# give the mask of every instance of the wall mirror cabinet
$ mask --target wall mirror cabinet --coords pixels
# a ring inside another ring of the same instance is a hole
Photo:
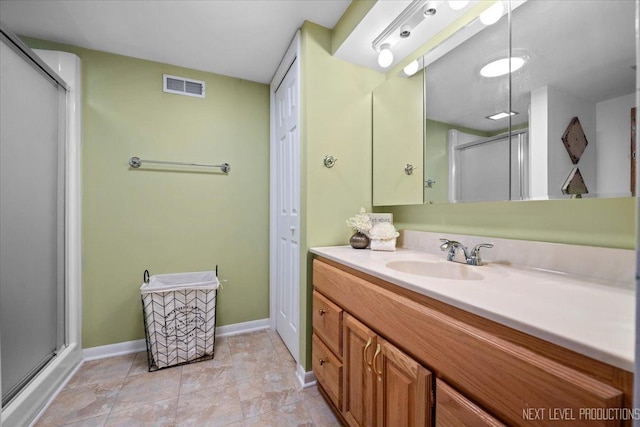
[[[400,141],[405,140],[408,122],[398,126],[398,133],[383,140],[375,138],[382,115],[374,93],[374,206],[422,203],[558,199],[576,197],[622,197],[634,195],[636,57],[635,52],[635,2],[620,0],[566,1],[557,0],[535,1],[503,1],[512,10],[492,25],[484,25],[479,19],[458,31],[423,57],[425,86],[416,90],[424,95],[425,114],[424,133],[424,161],[414,165],[414,174],[422,178],[423,200],[406,198],[378,173],[384,163],[384,150],[398,154]],[[384,83],[393,87],[395,77]],[[396,192],[393,198],[384,195]]]

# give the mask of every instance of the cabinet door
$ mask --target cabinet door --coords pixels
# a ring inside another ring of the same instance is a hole
[[[431,425],[433,400],[432,395],[432,374],[416,361],[382,338],[378,338],[378,343],[374,354],[373,367],[376,386],[376,426],[381,427],[412,426],[419,427],[426,427]]]
[[[504,424],[498,421],[479,407],[460,394],[443,381],[436,379],[436,405],[435,418],[437,427],[463,427],[467,426],[490,427],[504,427]]]
[[[344,384],[343,389],[344,403],[343,414],[350,427],[372,427],[374,423],[374,414],[375,392],[373,379],[372,362],[374,351],[377,345],[377,338],[375,333],[350,315],[344,313],[343,323],[344,327],[343,345],[344,355]]]

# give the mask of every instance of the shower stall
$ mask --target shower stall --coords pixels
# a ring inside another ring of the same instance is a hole
[[[0,23],[0,373],[2,400],[1,425],[6,426],[28,425],[66,379],[81,360],[80,323],[80,131],[81,98],[80,89],[80,61],[75,55],[61,52],[42,51],[37,55]]]
[[[506,200],[526,200],[529,196],[529,156],[528,129],[511,131],[511,139],[508,134],[501,134],[490,137],[481,137],[456,130],[451,128],[448,133],[449,183],[449,202],[497,201]]]

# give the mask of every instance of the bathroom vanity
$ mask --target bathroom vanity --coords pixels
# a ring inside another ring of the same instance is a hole
[[[405,248],[393,253],[354,250],[346,247],[312,248],[316,257],[313,264],[313,317],[312,366],[321,391],[345,423],[351,426],[496,426],[503,425],[606,426],[631,425],[631,412],[623,412],[618,408],[632,408],[634,320],[633,290],[607,286],[570,275],[545,272],[488,262],[486,266],[473,267],[446,261],[443,256]]]

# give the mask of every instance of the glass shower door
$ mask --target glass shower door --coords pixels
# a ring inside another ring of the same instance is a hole
[[[0,49],[0,301],[0,328],[2,407],[6,405],[64,346],[64,296],[65,236],[64,191],[65,90],[6,38],[2,37]]]

